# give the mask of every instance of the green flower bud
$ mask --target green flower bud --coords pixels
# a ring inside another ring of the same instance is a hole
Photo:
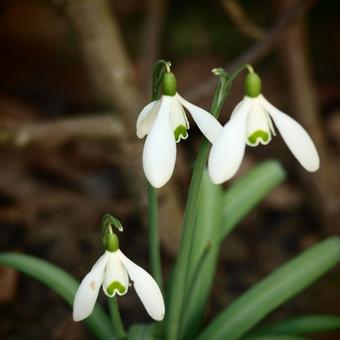
[[[105,247],[107,251],[114,252],[118,250],[119,248],[119,243],[117,235],[114,233],[107,232],[104,238]]]
[[[162,90],[163,94],[169,96],[173,96],[176,94],[177,88],[177,84],[175,76],[172,72],[166,72],[163,77],[163,83]]]
[[[245,92],[246,96],[253,98],[257,97],[261,92],[261,80],[257,73],[253,72],[247,74],[245,81]]]

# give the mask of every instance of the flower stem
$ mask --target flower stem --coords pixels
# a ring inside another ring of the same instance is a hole
[[[162,274],[160,256],[160,246],[159,241],[158,222],[157,224],[158,216],[158,206],[157,193],[155,188],[154,188],[148,183],[147,187],[148,207],[148,215],[149,237],[149,252],[151,268],[152,273],[161,290],[162,290]]]
[[[162,274],[160,254],[159,234],[158,227],[158,208],[157,191],[148,182],[147,187],[148,209],[148,220],[149,242],[149,253],[151,268],[152,273],[161,290],[162,290]],[[153,80],[152,99],[153,101],[157,100],[161,97],[162,91],[162,80],[165,73],[170,71],[171,62],[160,60],[155,63],[153,70]]]
[[[189,190],[187,203],[185,211],[180,248],[176,263],[174,268],[172,284],[170,290],[168,314],[166,322],[166,339],[170,340],[174,340],[178,339],[179,327],[184,299],[184,294],[187,283],[187,277],[192,240],[195,230],[195,220],[197,212],[199,192],[202,177],[209,151],[210,145],[208,141],[204,140],[201,145],[199,153],[195,163]],[[231,86],[232,80],[238,75],[241,70],[245,68],[244,64],[231,75],[227,73],[222,69],[214,69],[213,73],[219,76],[220,78],[213,100],[210,111],[215,118],[218,118],[226,97],[228,96]]]
[[[111,323],[112,321],[113,328],[118,339],[126,339],[127,337],[121,318],[118,305],[117,298],[115,297],[113,298],[109,298],[108,300],[111,318]]]
[[[254,73],[254,67],[253,69],[252,65],[248,64],[246,64],[246,67],[249,73]]]

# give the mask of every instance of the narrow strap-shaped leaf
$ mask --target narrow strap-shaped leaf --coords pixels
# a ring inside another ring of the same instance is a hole
[[[188,269],[188,280],[186,288],[186,296],[190,296],[186,304],[182,319],[180,330],[180,339],[191,339],[197,334],[213,279],[219,250],[219,245],[214,240],[215,230],[220,228],[221,216],[222,188],[212,183],[208,175],[207,171],[204,171],[200,188],[197,217],[190,256],[190,266]]]
[[[155,330],[155,324],[135,324],[130,327],[130,328],[128,332],[128,340],[153,340],[157,338],[154,336]]]
[[[196,268],[198,262],[206,248],[209,241],[215,243],[215,238],[216,230],[219,230],[221,219],[221,208],[223,193],[221,186],[213,184],[206,169],[203,174],[200,188],[197,213],[195,224],[195,233],[193,237],[192,245],[190,253],[190,266],[187,274],[188,282],[192,282],[192,275]]]
[[[286,176],[285,172],[280,163],[274,160],[268,160],[257,166],[244,176],[241,178],[227,190],[224,196],[223,207],[223,214],[224,218],[219,233],[218,239],[222,241],[238,222],[248,214],[264,197],[284,180]]]
[[[196,282],[191,281],[193,285],[186,289],[186,294],[191,296],[186,306],[182,321],[180,333],[181,338],[189,339],[197,334],[208,298],[214,275],[220,247],[221,235],[221,229],[224,235],[231,232],[238,222],[243,218],[270,192],[283,181],[285,174],[283,169],[277,161],[270,160],[262,163],[251,170],[234,184],[227,192],[223,193],[220,186],[214,185],[208,176],[207,172],[205,172],[202,179],[199,200],[198,214],[196,222],[194,239],[190,262],[189,278],[196,267],[197,260],[207,244],[207,240],[211,240],[212,246],[196,276]]]
[[[257,330],[252,334],[256,335],[269,334],[294,334],[315,333],[333,330],[340,329],[340,316],[332,315],[305,315],[307,316],[302,316],[277,322],[263,327]]]
[[[187,296],[185,308],[185,313],[183,313],[182,321],[180,331],[180,339],[194,339],[198,332],[205,309],[209,295],[210,289],[214,280],[214,276],[220,247],[216,244],[212,244],[200,263],[195,274],[194,272],[192,284],[186,295]]]
[[[333,267],[340,261],[340,238],[333,237],[318,243],[276,270],[246,292],[219,314],[201,334],[198,338],[200,340],[219,340],[226,339],[231,340],[238,339],[267,315],[286,301],[307,287]]]
[[[247,337],[243,339],[245,340],[310,340],[307,338],[302,336],[294,335],[276,334],[265,334],[267,335],[263,335],[253,336],[249,338]]]
[[[167,340],[177,340],[181,322],[182,312],[184,312],[183,304],[185,295],[185,290],[187,282],[187,274],[188,270],[192,239],[195,232],[195,225],[198,203],[199,190],[210,146],[208,141],[204,140],[201,145],[199,153],[195,163],[187,200],[184,217],[181,241],[179,251],[174,268],[173,275],[173,279],[170,283],[169,290],[169,301],[168,312],[165,319],[166,325],[166,330],[165,334]],[[216,119],[219,115],[221,110],[226,96],[230,88],[228,80],[229,76],[225,74],[220,75],[220,81],[211,106],[211,113]]]
[[[49,287],[64,299],[68,304],[72,306],[74,297],[79,284],[72,276],[60,268],[46,261],[28,255],[15,253],[0,253],[0,265],[12,267],[40,281]],[[98,339],[105,340],[111,340],[116,339],[108,317],[101,307],[97,305],[89,318],[85,321],[88,326],[97,337]]]

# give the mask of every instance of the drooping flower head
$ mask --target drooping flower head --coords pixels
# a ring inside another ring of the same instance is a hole
[[[152,186],[159,188],[166,184],[172,175],[174,169],[176,158],[176,144],[182,139],[187,139],[188,135],[189,123],[184,108],[188,110],[198,127],[208,140],[212,143],[222,129],[221,124],[208,112],[192,104],[186,100],[177,93],[177,87],[175,75],[168,69],[163,78],[162,95],[160,99],[152,102],[143,108],[138,117],[136,127],[138,137],[142,138],[146,137],[143,153],[143,167],[145,175]]]
[[[222,131],[213,144],[209,157],[208,164],[208,168],[209,174],[213,182],[217,184],[223,183],[235,175],[242,161],[244,154],[246,145],[254,147],[260,144],[265,145],[269,143],[275,134],[273,122],[280,133],[286,144],[295,157],[306,170],[312,172],[318,170],[320,161],[318,153],[312,140],[303,127],[293,119],[273,106],[261,93],[261,79],[250,67],[250,71],[247,76],[245,82],[245,96],[232,112],[230,120],[225,125]]]
[[[83,279],[76,293],[73,306],[73,317],[74,321],[80,321],[90,316],[94,308],[99,292],[101,285],[104,292],[109,298],[113,298],[116,294],[122,296],[127,293],[129,286],[129,280],[132,280],[136,292],[150,317],[157,321],[161,321],[165,313],[165,307],[161,291],[156,282],[150,274],[126,257],[119,248],[118,236],[112,231],[112,227],[110,226],[105,232],[104,241],[106,250],[104,254],[99,258],[90,271]]]

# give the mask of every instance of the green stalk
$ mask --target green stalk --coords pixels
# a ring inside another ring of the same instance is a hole
[[[189,190],[187,203],[185,211],[180,248],[176,263],[174,269],[172,284],[170,288],[170,293],[168,315],[166,322],[166,339],[171,340],[177,340],[178,336],[185,290],[191,249],[191,245],[195,227],[195,220],[198,204],[199,191],[203,173],[207,159],[210,146],[208,141],[204,140],[201,145],[198,157],[195,163],[191,182]],[[220,76],[220,80],[218,84],[210,111],[215,118],[218,118],[226,97],[229,93],[232,81],[236,76],[245,67],[243,64],[231,77],[222,69],[216,69],[212,71],[216,74]]]
[[[163,285],[161,264],[160,253],[159,234],[158,221],[158,204],[157,193],[156,189],[147,182],[148,216],[149,246],[149,252],[151,271],[156,281],[161,289]],[[153,71],[153,80],[152,97],[152,101],[158,100],[161,96],[162,86],[162,81],[163,77],[169,66],[169,63],[163,60],[159,60],[159,61],[155,63]]]
[[[116,335],[119,340],[122,339],[126,339],[127,337],[121,318],[119,310],[118,302],[116,297],[112,298],[109,298],[108,300],[111,317],[111,321]]]
[[[161,289],[162,291],[162,273],[160,255],[159,233],[158,228],[158,206],[157,193],[155,188],[153,188],[148,182],[147,186],[148,208],[148,215],[149,237],[149,251],[151,270],[153,276]]]

